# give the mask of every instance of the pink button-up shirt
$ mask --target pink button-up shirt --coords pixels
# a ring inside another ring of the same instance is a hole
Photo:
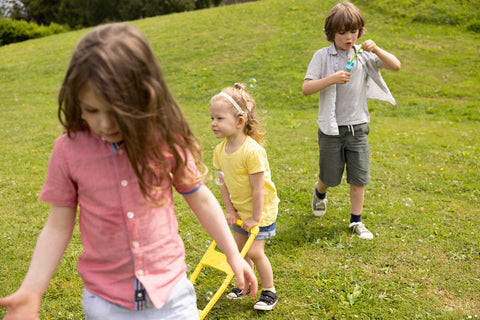
[[[84,282],[85,287],[91,292],[130,309],[136,309],[135,296],[136,278],[142,283],[156,308],[163,306],[178,280],[185,272],[185,249],[181,238],[178,233],[178,223],[174,210],[172,189],[169,181],[164,181],[162,186],[164,203],[162,207],[152,207],[145,201],[123,145],[117,149],[94,133],[88,132],[78,132],[72,140],[65,135],[56,139],[49,165],[46,181],[40,195],[41,199],[55,206],[70,207],[79,207],[79,224],[84,250],[78,261],[78,271]],[[190,193],[198,189],[198,183],[193,183],[187,174],[178,174],[173,179],[173,185],[179,193]],[[175,164],[173,155],[165,155],[168,160],[169,171],[173,173]],[[199,172],[192,159],[189,163],[189,169],[195,173]]]

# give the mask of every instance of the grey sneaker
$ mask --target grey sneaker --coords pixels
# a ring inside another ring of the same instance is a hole
[[[312,203],[312,210],[314,215],[319,217],[325,215],[326,211],[327,202],[326,198],[321,200],[317,197],[316,192],[318,182],[317,182],[314,187]]]
[[[349,227],[350,227],[355,235],[362,239],[373,239],[373,234],[366,228],[362,222],[352,222],[354,223],[350,223]]]
[[[268,311],[273,309],[277,303],[278,302],[278,298],[277,294],[270,291],[264,290],[263,290],[259,299],[255,305],[254,304],[254,309],[257,310]]]

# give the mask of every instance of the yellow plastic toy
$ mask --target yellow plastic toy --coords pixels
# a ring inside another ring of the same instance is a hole
[[[203,310],[198,309],[200,320],[203,320],[211,309],[221,296],[233,278],[234,274],[230,266],[227,262],[226,256],[222,253],[216,250],[215,251],[216,243],[214,240],[210,245],[199,263],[190,277],[190,281],[194,284],[203,267],[208,266],[216,269],[225,273],[226,277],[222,284],[210,300]],[[250,235],[240,254],[244,258],[259,231],[259,227],[255,226],[250,231]],[[241,226],[243,222],[242,220],[237,220],[236,225]]]

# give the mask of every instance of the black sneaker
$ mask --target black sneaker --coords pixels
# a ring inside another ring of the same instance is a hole
[[[247,297],[250,292],[250,287],[248,290],[246,294],[243,294],[241,289],[237,288],[233,288],[231,292],[226,295],[227,298],[230,299],[240,299],[245,297],[246,295]]]
[[[278,302],[278,298],[277,294],[270,291],[263,290],[259,299],[255,305],[254,306],[254,310],[259,310],[268,311],[273,309],[277,303]]]

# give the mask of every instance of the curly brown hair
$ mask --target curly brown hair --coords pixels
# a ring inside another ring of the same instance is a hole
[[[87,123],[82,118],[79,94],[86,84],[95,89],[111,106],[124,138],[125,147],[132,167],[138,179],[142,194],[149,203],[160,206],[162,202],[161,192],[156,192],[164,179],[172,180],[172,174],[183,171],[187,166],[187,159],[192,156],[197,166],[202,166],[202,154],[199,142],[194,136],[178,105],[170,92],[161,72],[158,62],[144,34],[134,26],[123,23],[111,23],[96,28],[86,34],[79,42],[74,51],[58,97],[58,117],[69,137],[80,131],[89,130]],[[175,173],[168,172],[164,153],[172,154],[175,159]],[[200,182],[205,173],[195,179]]]

